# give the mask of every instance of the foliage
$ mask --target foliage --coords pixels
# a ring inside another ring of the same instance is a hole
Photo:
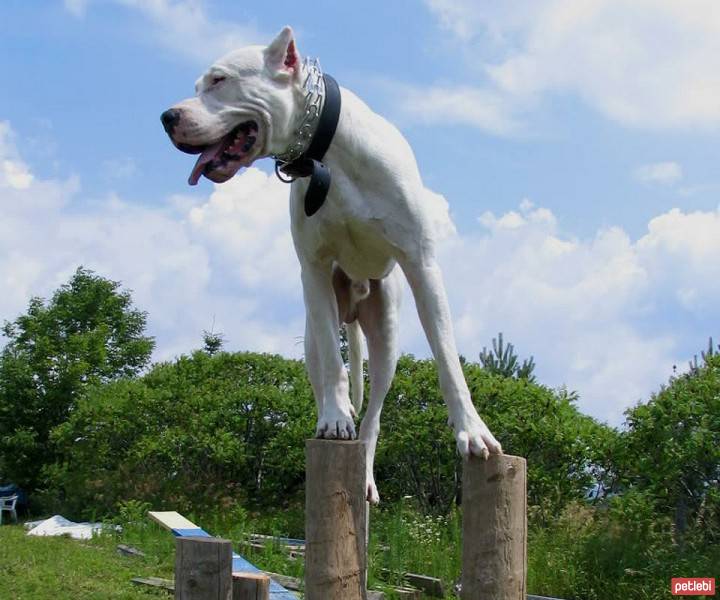
[[[222,350],[225,341],[223,333],[218,333],[203,331],[203,351],[212,356]]]
[[[690,526],[704,524],[704,538],[717,542],[720,538],[720,354],[709,352],[704,356],[704,364],[684,375],[671,378],[669,385],[653,396],[649,402],[630,409],[626,412],[627,430],[623,435],[617,457],[618,469],[622,474],[624,486],[643,492],[660,514],[673,518],[677,534],[681,536]]]
[[[87,516],[91,510],[100,515],[110,514],[119,500],[132,498],[153,503],[153,507],[187,511],[219,506],[230,508],[243,500],[283,506],[302,488],[304,471],[304,441],[314,430],[314,403],[302,363],[275,356],[245,353],[209,355],[200,351],[171,363],[158,364],[140,380],[126,380],[90,386],[67,421],[55,429],[52,438],[63,460],[46,470],[54,499],[74,515]]]
[[[401,574],[408,572],[427,575],[444,580],[446,590],[450,592],[459,575],[461,567],[461,516],[459,511],[453,510],[447,515],[426,515],[418,511],[413,499],[405,499],[400,502],[373,510],[370,517],[369,581],[380,588],[383,583],[401,586],[405,584]]]
[[[606,446],[614,444],[615,431],[578,412],[573,403],[574,397],[562,391],[556,392],[523,379],[512,379],[490,374],[477,364],[465,363],[464,372],[476,407],[507,452],[528,458],[529,503],[535,506],[535,516],[542,518],[549,516],[571,499],[581,498],[592,481],[592,466],[601,460]],[[433,361],[404,356],[400,359],[396,376],[385,403],[380,440],[376,460],[376,469],[382,497],[392,502],[412,493],[424,511],[447,512],[460,493],[461,461],[456,452],[451,429],[447,425],[447,410],[440,395],[436,367]]]
[[[675,543],[671,518],[656,514],[652,501],[644,494],[635,491],[609,499],[607,508],[601,509],[578,503],[568,505],[553,522],[541,528],[531,528],[528,545],[528,588],[532,593],[563,598],[577,598],[587,600],[659,600],[668,597],[669,578],[677,576],[712,576],[720,571],[720,547],[704,543],[701,528],[693,528],[687,543],[681,547]]]
[[[74,513],[110,514],[118,501],[129,497],[186,510],[204,506],[229,506],[246,500],[255,505],[271,502],[284,506],[301,503],[304,471],[304,439],[313,435],[315,405],[302,363],[268,355],[195,352],[192,356],[157,366],[143,378],[90,386],[66,423],[55,428],[52,438],[62,459],[45,471],[52,488],[48,498]],[[529,382],[490,375],[476,364],[464,364],[465,374],[478,408],[507,451],[527,457],[529,462],[529,497],[537,518],[544,518],[572,499],[582,498],[592,479],[591,467],[602,444],[613,439],[614,431],[577,412],[572,397]],[[375,469],[384,501],[392,503],[411,493],[422,510],[445,514],[459,497],[462,466],[447,421],[447,411],[439,392],[436,367],[432,361],[401,357],[396,377],[387,398]]]
[[[716,354],[717,352],[714,347],[712,337],[710,337],[708,343],[708,351],[701,351],[701,357],[704,364],[706,364],[708,360]],[[697,355],[694,355],[693,360],[689,361],[689,368],[691,374],[696,374],[701,368],[699,364]],[[720,345],[718,345],[718,349],[720,350]]]
[[[2,331],[8,341],[0,356],[0,451],[2,476],[30,488],[37,486],[40,467],[54,459],[48,443],[49,430],[64,421],[71,413],[83,388],[91,383],[104,383],[120,378],[136,375],[148,362],[154,343],[152,338],[145,336],[146,314],[133,307],[130,293],[121,289],[119,283],[105,279],[82,267],[77,270],[68,283],[59,288],[48,303],[37,297],[31,299],[27,313],[4,325]]]
[[[531,382],[535,383],[535,377],[533,373],[535,365],[533,356],[519,364],[519,357],[515,354],[513,344],[508,343],[505,347],[503,343],[503,334],[500,332],[497,339],[493,337],[492,344],[492,353],[485,346],[479,355],[479,360],[483,367],[490,373],[510,378],[525,379]]]

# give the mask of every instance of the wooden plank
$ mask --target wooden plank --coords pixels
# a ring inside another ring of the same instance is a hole
[[[149,511],[148,516],[154,521],[163,527],[169,530],[178,529],[199,529],[199,527],[180,514],[174,511]]]
[[[230,541],[218,538],[198,537],[177,537],[176,542],[175,573],[175,600],[232,600],[232,546]]]
[[[396,597],[402,600],[421,600],[422,596],[421,591],[415,588],[407,587],[397,587],[392,589]]]
[[[526,600],[527,495],[526,490],[526,463],[524,458],[507,455],[491,455],[486,461],[481,457],[473,457],[464,461],[462,502],[463,522],[462,600]]]
[[[267,571],[262,571],[267,575],[289,590],[298,591],[302,590],[302,579],[294,577]]]
[[[136,577],[131,579],[131,582],[136,585],[141,585],[164,589],[169,592],[174,592],[174,583],[172,580],[155,577]]]
[[[443,583],[440,579],[423,575],[411,573],[404,573],[403,577],[408,584],[423,591],[428,597],[445,598],[445,592]]]
[[[432,577],[418,574],[393,571],[386,569],[382,569],[381,572],[384,577],[393,576],[399,576],[408,584],[423,591],[426,596],[437,598],[445,598],[445,592],[442,580]]]
[[[248,541],[244,541],[240,543],[245,547],[251,548],[260,551],[264,551],[268,549],[271,545],[267,543]],[[304,557],[304,552],[292,550],[288,547],[282,547],[281,549],[287,551],[287,558],[290,560],[295,560],[299,557]]]
[[[280,545],[286,546],[295,550],[304,550],[306,544],[305,540],[283,537],[266,535],[262,534],[251,533],[247,536],[254,541],[271,541]]]
[[[117,552],[122,555],[126,556],[139,557],[145,557],[145,553],[133,547],[123,544],[118,544],[116,548]]]

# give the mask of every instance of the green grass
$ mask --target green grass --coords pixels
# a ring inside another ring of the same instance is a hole
[[[167,592],[136,586],[129,581],[134,577],[158,577],[173,579],[174,537],[144,517],[145,506],[138,503],[124,508],[118,520],[123,523],[122,533],[106,533],[85,542],[62,537],[28,537],[22,526],[0,526],[0,599],[26,600],[43,599],[143,599],[155,597],[170,598]],[[415,514],[408,507],[393,507],[386,510],[373,510],[369,578],[372,588],[386,590],[388,600],[393,600],[392,585],[403,584],[397,573],[408,571],[441,577],[448,583],[448,590],[459,572],[459,522],[455,519],[426,518]],[[215,515],[204,519],[190,514],[192,520],[211,533],[232,540],[234,549],[261,569],[303,578],[303,558],[291,559],[281,545],[268,544],[262,549],[252,549],[245,544],[248,532],[303,537],[301,512],[294,510],[277,514],[248,516],[244,511],[230,515]],[[115,549],[121,543],[143,550],[145,557],[120,556]]]
[[[549,526],[530,528],[528,551],[528,592],[573,600],[658,600],[669,597],[670,576],[717,576],[720,571],[720,548],[716,545],[686,543],[681,549],[674,544],[671,529],[660,519],[645,527],[641,518],[634,521],[613,511],[598,511],[581,504],[568,506]],[[27,537],[21,526],[0,526],[0,600],[127,599],[170,598],[169,593],[132,585],[132,576],[173,578],[175,538],[145,517],[147,505],[131,502],[121,508],[117,521],[123,525],[122,533],[107,533],[87,541],[58,538]],[[459,576],[461,560],[461,523],[458,511],[444,517],[422,516],[409,502],[371,510],[371,533],[369,553],[369,582],[372,589],[384,589],[389,600],[393,600],[392,586],[403,584],[399,573],[410,572],[441,578],[450,599],[453,584]],[[261,569],[303,578],[303,558],[291,559],[282,546],[269,544],[259,550],[248,547],[245,541],[250,532],[303,538],[301,509],[297,507],[270,514],[250,514],[240,509],[214,515],[187,515],[210,533],[232,540],[235,550]],[[115,552],[120,542],[142,550],[146,557],[124,557]]]
[[[159,560],[157,554],[148,554],[146,558],[122,557],[116,551],[116,541],[113,536],[101,536],[84,542],[63,537],[28,537],[22,526],[3,525],[0,529],[0,597],[4,600],[72,600],[76,599],[125,600],[145,599],[161,596],[167,598],[168,593],[142,589],[131,583],[131,578],[137,576],[172,576],[172,563],[165,559]]]
[[[414,510],[408,503],[371,511],[371,532],[369,554],[369,580],[371,587],[388,590],[386,584],[403,585],[401,574],[407,572],[435,577],[443,580],[447,592],[451,591],[454,583],[459,577],[461,566],[461,524],[459,513],[454,512],[447,516],[422,515]]]

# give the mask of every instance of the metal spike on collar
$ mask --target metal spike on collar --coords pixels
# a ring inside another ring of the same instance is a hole
[[[276,172],[284,165],[292,162],[297,159],[307,150],[311,143],[318,125],[324,102],[325,94],[325,85],[319,59],[306,57],[303,63],[306,75],[303,87],[305,94],[305,104],[302,116],[295,131],[295,138],[283,153],[273,156],[281,165],[276,168]],[[286,180],[278,175],[282,181]]]

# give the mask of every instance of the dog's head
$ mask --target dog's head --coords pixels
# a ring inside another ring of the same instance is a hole
[[[293,140],[296,111],[304,105],[301,76],[302,66],[291,28],[285,27],[268,47],[250,46],[230,53],[214,63],[196,83],[196,96],[182,101],[164,112],[161,117],[164,128],[177,148],[187,153],[199,155],[188,181],[194,186],[202,175],[217,183],[225,182],[234,176],[241,167],[247,167],[258,158],[282,153]]]

